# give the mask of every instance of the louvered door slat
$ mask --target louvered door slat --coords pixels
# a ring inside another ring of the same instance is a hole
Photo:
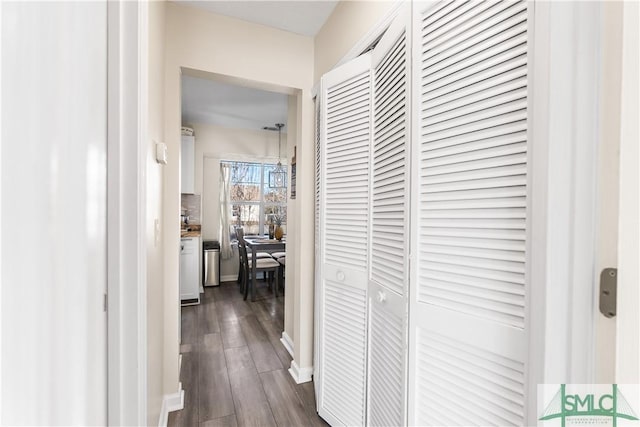
[[[425,66],[436,64],[444,59],[468,50],[468,54],[476,53],[474,47],[481,42],[500,35],[511,36],[518,34],[513,32],[513,28],[526,19],[526,3],[522,2],[514,2],[513,9],[507,9],[507,12],[499,14],[490,19],[483,22],[479,25],[472,27],[467,30],[462,29],[462,32],[458,34],[453,33],[443,42],[425,40],[429,34],[424,30],[423,37],[422,51],[424,54],[423,59],[429,61]]]
[[[334,86],[326,93],[334,99],[334,101],[340,101],[349,97],[358,96],[365,87],[369,87],[369,82],[367,77],[365,76],[358,75],[339,84]],[[337,103],[327,107],[327,111],[335,111]]]
[[[320,332],[318,356],[319,374],[318,410],[320,415],[333,425],[361,425],[365,422],[366,398],[367,294],[366,278],[368,261],[368,225],[369,187],[371,93],[370,56],[366,55],[323,76],[321,97],[326,115],[322,116],[320,161],[321,165],[320,235],[322,250],[318,263],[321,267],[319,316]]]
[[[439,43],[458,34],[462,33],[469,28],[474,26],[503,9],[510,6],[506,3],[480,2],[469,2],[464,5],[456,9],[454,13],[448,13],[436,23],[428,26],[426,34],[422,42],[431,42],[435,41]],[[473,15],[467,12],[474,7]],[[468,19],[469,14],[473,16],[473,19]]]
[[[421,425],[521,425],[524,421],[526,332],[525,328],[526,278],[528,123],[529,88],[528,83],[528,6],[526,2],[458,2],[429,4],[424,10],[416,9],[417,37],[413,50],[418,56],[414,69],[419,72],[414,81],[419,96],[413,100],[418,120],[413,130],[419,155],[414,159],[417,197],[414,206],[416,231],[414,276],[416,291],[412,296],[411,357],[413,361],[410,389],[414,396],[410,405],[411,423]]]
[[[521,77],[510,80],[506,80],[501,83],[490,85],[483,89],[471,88],[476,91],[471,93],[468,90],[466,95],[443,102],[445,98],[421,107],[423,117],[428,118],[449,112],[456,113],[456,109],[463,108],[468,109],[482,105],[482,103],[494,96],[500,96],[515,91],[522,88],[526,88],[527,82],[526,75],[522,75]]]

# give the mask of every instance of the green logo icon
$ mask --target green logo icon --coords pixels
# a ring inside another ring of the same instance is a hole
[[[612,388],[611,393],[601,394],[588,393],[580,394],[571,394],[566,392],[566,384],[561,384],[559,389],[545,409],[539,420],[545,421],[557,418],[561,420],[562,427],[565,427],[566,419],[570,417],[608,417],[612,418],[612,426],[617,427],[617,419],[638,420],[638,417],[618,388],[617,384],[612,384]]]

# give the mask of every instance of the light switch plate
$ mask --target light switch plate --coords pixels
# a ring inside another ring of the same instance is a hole
[[[156,218],[154,221],[154,246],[157,247],[159,243],[160,239],[160,224],[159,219]]]
[[[167,147],[165,143],[162,143],[156,142],[156,161],[161,164],[167,164]]]

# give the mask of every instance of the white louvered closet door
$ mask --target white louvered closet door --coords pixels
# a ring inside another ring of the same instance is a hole
[[[414,159],[413,188],[417,198],[413,205],[414,262],[412,272],[409,424],[418,425],[522,425],[525,421],[525,362],[527,351],[526,308],[527,224],[528,36],[528,6],[526,2],[477,2],[448,1],[430,3],[414,10],[414,109],[416,120],[413,137],[416,154]]]
[[[408,4],[402,9],[374,50],[373,55],[373,124],[371,222],[369,292],[368,413],[367,424],[377,426],[389,426],[404,425],[406,418],[406,377],[408,284],[409,170],[409,115],[410,61],[407,26],[411,22]]]
[[[320,416],[333,425],[362,425],[365,421],[366,395],[367,281],[369,214],[369,178],[371,79],[370,74],[371,56],[366,54],[324,75],[321,84],[321,135],[319,157],[319,205],[320,273],[318,315],[319,334],[318,369],[318,408]]]

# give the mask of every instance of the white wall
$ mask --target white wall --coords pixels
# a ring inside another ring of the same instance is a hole
[[[147,283],[147,425],[156,425],[159,419],[163,396],[176,390],[165,390],[163,382],[164,314],[164,284],[162,274],[163,252],[163,235],[155,236],[156,221],[161,225],[163,216],[162,210],[163,173],[164,167],[155,161],[155,142],[164,142],[164,36],[165,2],[148,2],[148,95],[148,128],[146,180],[147,189],[146,218]]]
[[[165,95],[165,138],[168,146],[169,162],[165,170],[163,194],[163,232],[166,238],[164,252],[165,308],[165,390],[171,388],[176,389],[178,382],[178,341],[179,307],[178,301],[179,219],[180,212],[179,177],[181,109],[180,100],[180,73],[185,69],[226,78],[258,88],[274,90],[289,94],[300,94],[297,104],[299,120],[309,121],[297,131],[293,140],[298,147],[298,156],[304,164],[306,157],[312,166],[302,172],[312,177],[299,192],[307,191],[303,198],[309,198],[311,202],[291,214],[306,219],[304,234],[313,236],[313,162],[314,152],[312,126],[312,109],[311,90],[313,82],[313,39],[306,37],[210,13],[169,2],[166,6]],[[307,255],[301,266],[313,277],[313,245],[309,251],[289,245],[291,249]],[[295,348],[306,354],[299,357],[310,367],[312,346],[308,343]],[[312,293],[312,281],[302,283],[294,280],[293,286],[305,286],[303,294]],[[312,312],[305,312],[304,321],[312,328]],[[299,231],[288,227],[289,237]]]
[[[4,2],[0,5],[2,54],[1,177],[1,276],[2,288],[1,325],[2,348],[1,365],[1,425],[107,425],[106,316],[103,304],[106,287],[107,53],[107,4],[102,1],[89,3],[77,2],[38,3],[30,2]]]
[[[195,139],[195,194],[202,194],[202,240],[219,239],[219,198],[220,160],[255,161],[265,161],[277,163],[278,159],[278,132],[259,130],[233,129],[208,124],[194,123],[189,125],[194,129]],[[234,257],[229,260],[221,260],[221,276],[236,277],[238,265],[237,250],[234,249]],[[283,131],[282,140],[282,148],[283,164],[286,164],[286,135]]]

